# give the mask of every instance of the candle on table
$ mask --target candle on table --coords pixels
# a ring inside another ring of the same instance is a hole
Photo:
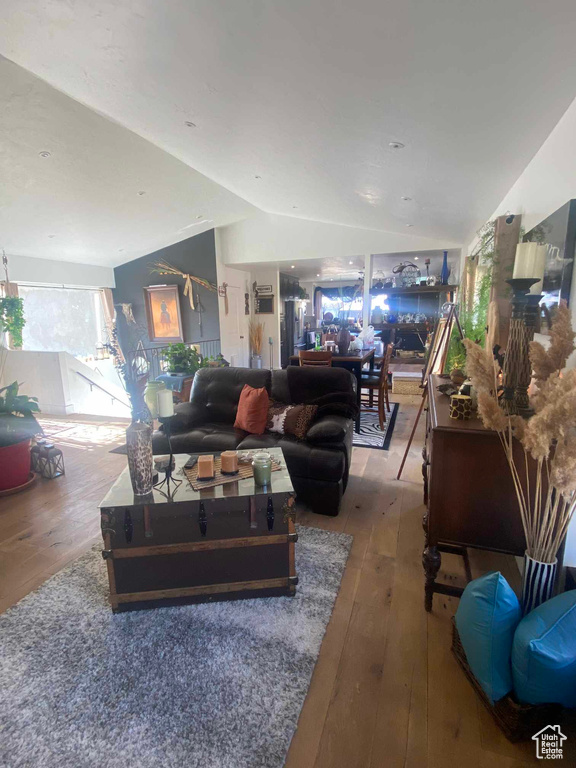
[[[542,290],[542,283],[545,269],[547,253],[547,246],[536,243],[529,242],[527,243],[521,243],[517,245],[514,265],[513,278],[538,278],[538,282],[533,285],[530,290],[530,294],[539,294]]]
[[[221,453],[221,469],[222,473],[227,474],[233,474],[237,473],[238,469],[238,456],[237,451],[228,450]]]
[[[212,479],[215,475],[214,466],[214,455],[202,455],[198,457],[197,468],[198,466],[198,480],[208,479]]]
[[[158,407],[158,418],[168,418],[174,415],[173,392],[168,389],[163,390],[159,390],[157,395]]]

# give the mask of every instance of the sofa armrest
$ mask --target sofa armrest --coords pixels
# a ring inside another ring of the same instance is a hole
[[[205,409],[201,407],[196,403],[192,402],[184,402],[175,406],[175,412],[171,422],[171,429],[173,433],[178,433],[185,432],[201,424],[205,421]]]
[[[306,441],[312,444],[337,443],[343,443],[348,432],[353,426],[353,421],[342,416],[332,415],[328,415],[319,419],[311,426],[306,435]]]

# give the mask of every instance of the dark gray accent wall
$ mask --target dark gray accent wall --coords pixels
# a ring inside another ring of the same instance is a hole
[[[191,309],[188,297],[183,296],[184,281],[181,277],[150,272],[150,265],[157,261],[165,261],[186,273],[217,283],[215,240],[214,230],[210,230],[119,266],[114,269],[116,287],[113,291],[115,305],[122,303],[131,303],[136,325],[127,323],[119,310],[118,314],[118,327],[121,346],[125,353],[133,350],[141,338],[145,347],[154,346],[163,346],[165,342],[153,344],[148,337],[144,293],[144,287],[158,284],[178,285],[184,338],[184,342],[197,342],[220,338],[217,292],[208,291],[199,285],[195,295],[199,296],[203,309],[201,330],[198,311]]]

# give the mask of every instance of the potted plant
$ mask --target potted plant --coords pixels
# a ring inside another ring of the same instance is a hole
[[[249,323],[249,335],[250,345],[252,352],[250,363],[250,368],[261,369],[262,367],[262,351],[264,326],[262,322],[256,321],[252,319]]]
[[[508,416],[499,404],[497,370],[492,354],[465,338],[467,372],[478,395],[478,410],[484,426],[497,432],[508,462],[517,497],[527,545],[523,578],[523,609],[525,614],[552,595],[557,567],[557,554],[576,508],[576,369],[564,370],[568,358],[575,349],[570,310],[560,305],[553,320],[550,334],[551,342],[547,350],[539,342],[530,342],[529,355],[535,381],[529,401],[534,414],[527,421],[519,415]],[[535,481],[530,481],[529,461],[535,464]],[[525,457],[514,449],[517,443]]]
[[[190,347],[183,343],[174,343],[169,345],[164,354],[164,358],[168,366],[168,372],[172,374],[193,375],[201,368],[205,366],[203,358],[194,347]]]
[[[17,381],[0,390],[0,465],[3,471],[0,475],[0,491],[6,491],[23,485],[28,481],[30,474],[30,441],[33,436],[42,433],[42,429],[33,414],[39,412],[37,398],[19,394],[19,385]]]
[[[7,296],[0,299],[0,331],[9,333],[12,346],[15,348],[21,348],[23,343],[22,332],[25,322],[23,310],[23,299],[16,296]]]

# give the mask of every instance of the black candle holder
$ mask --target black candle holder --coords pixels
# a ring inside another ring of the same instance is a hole
[[[156,461],[156,467],[159,472],[165,472],[165,476],[162,481],[154,485],[154,489],[161,493],[171,500],[175,492],[183,481],[175,479],[173,475],[175,466],[175,462],[171,444],[171,426],[172,416],[168,417],[159,417],[159,421],[163,424],[164,432],[167,438],[169,447],[169,456],[166,463]]]
[[[503,380],[504,390],[501,403],[504,410],[508,415],[517,414],[525,416],[531,415],[528,396],[528,389],[531,378],[531,366],[529,358],[529,343],[533,339],[538,311],[538,304],[542,297],[538,295],[529,295],[530,288],[539,281],[539,278],[513,278],[505,281],[512,287],[513,293],[509,335],[503,370]]]

